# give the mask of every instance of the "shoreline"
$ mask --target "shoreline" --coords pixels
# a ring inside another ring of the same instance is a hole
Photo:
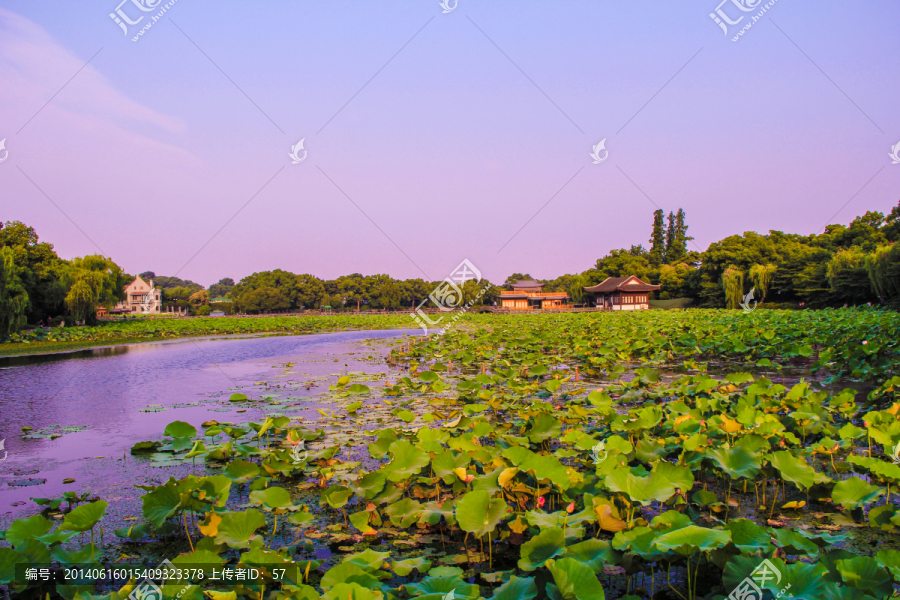
[[[357,331],[381,331],[411,329],[407,327],[385,327],[380,329],[356,328],[344,328],[327,331],[305,332],[291,332],[263,331],[251,333],[221,334],[215,334],[204,336],[188,335],[184,336],[144,337],[124,338],[120,341],[112,342],[108,340],[61,342],[36,342],[28,343],[22,342],[16,343],[20,347],[7,349],[3,346],[10,346],[14,344],[0,344],[0,368],[4,359],[23,358],[68,354],[89,350],[110,349],[152,343],[159,343],[181,341],[218,339],[247,339],[247,338],[320,335]],[[40,344],[41,348],[32,348]]]

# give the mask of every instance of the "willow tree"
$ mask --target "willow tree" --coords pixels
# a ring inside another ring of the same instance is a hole
[[[109,258],[98,255],[89,255],[84,257],[76,257],[62,268],[61,278],[66,288],[65,303],[70,314],[77,320],[92,323],[96,321],[96,312],[100,305],[110,309],[120,300],[124,299],[124,288],[127,282],[126,277],[121,268]]]
[[[726,308],[738,309],[743,299],[744,272],[731,264],[723,273],[722,280],[726,298]]]
[[[749,271],[749,276],[754,287],[760,294],[759,302],[762,303],[767,295],[772,280],[777,269],[777,266],[773,264],[764,265],[760,264],[754,264]]]
[[[26,321],[25,313],[29,303],[29,297],[19,277],[19,269],[15,264],[13,248],[8,247],[0,248],[0,339],[5,339],[20,329],[25,325]]]
[[[900,244],[896,243],[890,246],[881,246],[873,253],[866,256],[865,264],[872,287],[878,296],[893,303],[900,303]]]

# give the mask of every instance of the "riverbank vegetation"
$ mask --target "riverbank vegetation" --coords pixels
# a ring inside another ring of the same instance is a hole
[[[165,597],[222,599],[433,600],[448,596],[475,600],[722,599],[751,581],[770,597],[879,599],[891,597],[900,578],[900,561],[897,447],[900,442],[900,314],[864,309],[811,311],[698,311],[470,317],[445,334],[398,342],[387,360],[400,369],[384,374],[336,373],[315,419],[305,419],[295,410],[304,400],[284,386],[233,392],[232,405],[262,409],[264,417],[243,423],[170,423],[160,437],[133,445],[134,459],[195,466],[194,474],[163,482],[136,482],[143,495],[139,520],[98,541],[107,502],[95,497],[66,512],[55,499],[41,499],[42,513],[16,521],[5,533],[0,563],[102,564],[170,561],[174,566],[202,570],[162,584]],[[16,594],[123,600],[143,582],[124,580],[102,590],[87,580],[67,586],[25,580],[7,566],[0,577]],[[259,568],[262,579],[238,582],[209,581],[214,568]]]
[[[819,308],[870,304],[900,307],[900,203],[887,215],[870,211],[846,225],[828,225],[821,234],[803,235],[772,231],[764,235],[753,232],[727,237],[709,245],[705,251],[692,247],[684,210],[665,216],[660,209],[654,213],[648,250],[642,244],[612,251],[585,271],[538,281],[545,283],[544,292],[567,291],[575,305],[586,301],[584,287],[596,285],[608,277],[636,276],[647,282],[660,285],[658,300],[693,298],[693,305],[708,308],[736,308],[739,300],[752,289],[757,300],[781,306]],[[110,308],[123,297],[125,284],[133,279],[108,257],[92,256],[67,261],[59,258],[50,243],[40,242],[34,229],[15,221],[0,226],[0,339],[49,319],[96,323],[96,308]],[[411,308],[424,301],[439,283],[419,279],[397,280],[385,274],[368,275],[352,274],[325,281],[315,276],[276,269],[251,274],[238,282],[226,277],[206,290],[197,282],[145,272],[140,274],[163,290],[163,311],[171,308],[199,315],[217,311],[253,314],[323,308],[339,312]],[[492,305],[515,280],[534,278],[529,274],[513,273],[501,284],[484,286],[484,282],[467,281],[463,287],[463,302]]]

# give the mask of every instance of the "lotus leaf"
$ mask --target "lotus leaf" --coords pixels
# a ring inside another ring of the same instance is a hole
[[[547,567],[553,577],[557,589],[563,600],[605,600],[605,594],[602,586],[591,568],[572,558],[565,558],[557,560],[552,559],[547,562]]]
[[[884,494],[884,490],[878,487],[867,483],[857,477],[851,477],[851,478],[839,481],[835,486],[832,492],[832,498],[835,503],[840,504],[849,509],[854,509],[858,507],[874,501],[879,497]]]
[[[222,520],[219,525],[215,540],[217,544],[225,544],[232,548],[249,548],[252,541],[262,541],[261,537],[255,533],[257,529],[264,526],[266,522],[262,513],[255,509],[249,509],[241,512],[227,512],[221,513]]]
[[[390,452],[392,456],[391,462],[384,467],[385,472],[388,479],[393,482],[401,482],[416,474],[425,466],[429,463],[429,457],[427,453],[417,448],[405,440],[397,440],[390,444]]]
[[[488,492],[483,490],[476,490],[466,494],[458,501],[455,512],[457,521],[461,529],[480,537],[493,531],[506,515],[508,510],[506,502],[498,498],[492,498]]]
[[[544,566],[547,560],[566,554],[565,535],[561,527],[551,527],[542,530],[539,534],[522,545],[518,567],[525,571],[533,571]]]

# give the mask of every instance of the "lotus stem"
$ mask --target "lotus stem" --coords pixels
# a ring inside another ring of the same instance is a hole
[[[182,513],[183,517],[183,522],[187,538],[188,538],[189,544],[191,548],[191,551],[194,552],[194,548],[192,542],[192,541],[189,530],[187,524],[187,514],[188,513],[184,512]]]

